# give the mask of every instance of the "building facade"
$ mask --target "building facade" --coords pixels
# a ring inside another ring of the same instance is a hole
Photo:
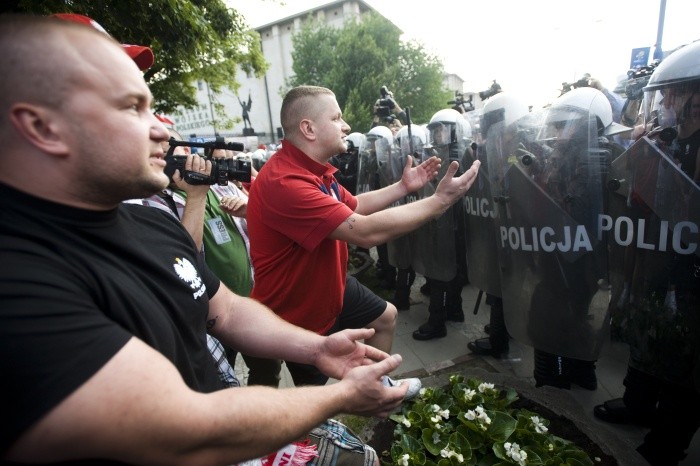
[[[262,52],[270,67],[263,77],[257,78],[253,75],[247,75],[240,69],[237,77],[240,87],[237,95],[228,88],[215,94],[210,91],[206,82],[201,81],[197,83],[197,93],[198,107],[190,110],[183,109],[179,112],[169,116],[175,123],[179,131],[186,137],[210,139],[218,135],[237,140],[249,146],[247,150],[253,150],[258,143],[276,143],[283,137],[279,114],[283,97],[286,92],[286,82],[293,74],[292,68],[293,36],[301,30],[305,22],[312,19],[334,27],[341,27],[348,21],[360,20],[363,14],[377,11],[362,0],[337,0],[256,28],[261,38]],[[241,121],[232,127],[222,128],[211,124],[216,122],[213,106],[215,103],[222,104],[228,117],[238,117]],[[454,74],[446,75],[445,85],[447,89],[461,90],[463,81]],[[246,124],[243,119],[244,106],[250,101],[250,108],[246,110],[251,124]]]

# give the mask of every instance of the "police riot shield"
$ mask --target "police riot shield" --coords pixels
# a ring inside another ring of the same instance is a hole
[[[700,251],[698,247],[700,226],[700,189],[675,161],[674,147],[643,136],[613,162],[609,174],[609,211],[599,222],[601,232],[609,236],[610,252],[610,281],[612,288],[612,336],[630,344],[630,365],[637,369],[680,385],[687,386],[692,383],[694,372],[698,371],[698,357],[700,346]]]
[[[378,177],[377,181],[380,188],[389,186],[401,178],[401,172],[398,165],[400,162],[399,158],[400,156],[397,146],[384,138],[379,138],[374,141],[377,163],[377,173]]]
[[[376,138],[366,138],[361,145],[359,152],[359,157],[357,183],[356,193],[357,195],[374,190],[379,189],[379,181],[377,153],[375,148]]]
[[[413,267],[416,272],[432,279],[446,282],[452,280],[457,274],[458,259],[457,255],[459,250],[456,240],[461,219],[463,219],[463,208],[460,200],[439,217],[428,222],[415,231],[416,244],[413,256]],[[428,157],[434,155],[441,159],[441,167],[437,176],[425,185],[419,193],[420,198],[428,197],[434,194],[439,182],[444,176],[452,160],[460,161],[466,148],[466,141],[454,124],[435,122],[429,124],[427,128],[429,135],[429,146],[426,150],[424,156]],[[462,122],[467,125],[466,120]]]
[[[541,351],[582,360],[595,360],[609,338],[608,312],[609,290],[599,287],[599,281],[605,278],[605,246],[596,233],[597,220],[603,213],[603,165],[607,159],[599,146],[596,117],[589,112],[559,107],[548,111],[544,118],[531,118],[535,122],[542,122],[540,129],[512,135],[503,130],[501,143],[493,144],[499,138],[487,138],[487,158],[493,196],[498,207],[495,219],[503,304],[506,325],[512,337]]]
[[[348,150],[332,157],[328,162],[339,170],[334,175],[339,184],[343,186],[347,190],[354,195],[356,194],[358,180],[359,156],[359,148],[355,148],[352,142],[348,142]]]
[[[426,139],[425,130],[417,125],[408,125],[401,128],[396,134],[393,149],[390,153],[387,166],[391,169],[384,172],[392,174],[388,184],[393,184],[401,179],[408,155],[414,155],[415,163],[419,163],[421,154],[425,145]],[[413,260],[413,250],[416,243],[414,231],[387,242],[389,262],[392,266],[401,269],[406,269],[412,266]],[[419,196],[415,193],[409,193],[408,195],[397,201],[395,205],[403,205],[415,201]]]
[[[501,296],[500,274],[498,265],[495,235],[496,231],[495,218],[497,213],[492,196],[486,154],[485,135],[479,131],[474,133],[474,140],[479,141],[472,150],[467,151],[462,161],[462,171],[466,171],[477,158],[482,161],[478,176],[464,198],[465,228],[465,244],[470,283],[480,290],[497,297]],[[470,113],[470,118],[476,122],[479,118],[475,111]],[[480,124],[472,124],[472,128],[480,128]]]

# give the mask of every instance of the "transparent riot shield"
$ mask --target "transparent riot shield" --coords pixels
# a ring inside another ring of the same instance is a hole
[[[612,287],[611,311],[613,337],[630,344],[630,364],[637,369],[681,385],[691,384],[693,373],[697,371],[700,345],[700,248],[698,248],[700,224],[700,189],[665,151],[665,147],[644,136],[612,163],[608,181],[610,210],[600,221],[600,231],[608,236],[610,247],[610,280]]]
[[[359,151],[359,158],[356,194],[360,194],[374,190],[379,189],[379,167],[375,145],[375,139],[371,138],[363,142]]]
[[[594,116],[587,112],[573,111],[547,115],[544,119],[532,118],[543,123],[534,141],[519,141],[507,152],[486,146],[493,195],[499,210],[495,220],[504,313],[507,328],[512,337],[541,351],[582,360],[596,360],[609,337],[608,313],[609,291],[598,286],[605,276],[605,246],[596,233],[597,220],[603,213],[603,164],[607,161],[598,145],[597,124]],[[507,143],[500,143],[501,148],[509,147]]]
[[[457,246],[455,240],[458,221],[461,215],[462,205],[459,201],[439,217],[426,223],[415,231],[416,244],[413,253],[413,268],[416,272],[432,279],[447,282],[453,279],[457,273]],[[450,142],[449,135],[451,130],[448,125],[436,123],[431,130],[436,134],[440,134],[446,139],[434,141],[441,145],[434,145],[426,150],[425,157],[436,155],[441,161],[441,167],[437,176],[431,181],[426,184],[418,194],[420,198],[425,198],[434,194],[439,182],[444,176],[452,159],[458,160],[455,148]]]
[[[462,171],[467,170],[476,158],[482,161],[478,176],[466,195],[463,203],[465,223],[465,245],[470,283],[482,291],[494,296],[501,297],[500,273],[498,266],[498,257],[495,238],[496,229],[495,218],[498,212],[492,196],[487,159],[486,135],[476,130],[473,134],[475,142],[475,150],[471,149],[465,153],[462,163]],[[480,113],[475,111],[467,114],[471,123],[472,128],[480,129]],[[492,131],[492,138],[503,127],[502,123],[499,128]]]
[[[422,153],[426,140],[424,129],[415,125],[411,125],[410,137],[408,125],[404,127],[396,134],[394,147],[389,155],[387,164],[389,169],[385,171],[391,175],[388,184],[393,184],[401,179],[408,155],[414,155],[411,151],[418,154]],[[411,232],[387,243],[389,263],[398,269],[406,269],[411,267],[413,263],[413,250],[416,244],[415,233]],[[405,205],[418,199],[418,194],[411,193],[397,201],[395,205]],[[414,163],[420,163],[420,154],[414,158]]]
[[[339,170],[334,175],[337,181],[347,190],[354,195],[356,192],[358,181],[358,177],[359,157],[358,150],[350,150],[333,156],[328,162]]]

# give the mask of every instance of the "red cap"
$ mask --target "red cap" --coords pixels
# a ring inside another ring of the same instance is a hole
[[[122,44],[122,46],[125,51],[134,61],[136,63],[140,70],[144,71],[150,68],[154,63],[154,55],[152,51],[149,47],[129,44]],[[109,35],[105,29],[100,24],[88,17],[83,15],[70,13],[58,13],[51,16],[65,20],[80,23],[91,26],[100,31]]]
[[[176,124],[174,122],[164,115],[160,114],[154,113],[154,116],[161,122],[167,125],[175,126],[174,125]]]

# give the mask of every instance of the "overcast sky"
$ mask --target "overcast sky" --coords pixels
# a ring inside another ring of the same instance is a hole
[[[573,82],[588,72],[611,88],[629,68],[633,48],[655,46],[659,21],[660,0],[451,0],[433,0],[422,2],[366,0],[368,4],[404,31],[403,41],[413,39],[422,43],[428,51],[440,57],[445,65],[445,71],[457,74],[465,81],[465,92],[486,90],[495,78],[505,90],[517,93],[529,104],[540,107],[558,96],[562,82]],[[700,0],[666,0],[662,47],[666,51],[700,38]],[[251,27],[260,26],[329,2],[325,0],[226,0],[227,4],[241,12]]]

